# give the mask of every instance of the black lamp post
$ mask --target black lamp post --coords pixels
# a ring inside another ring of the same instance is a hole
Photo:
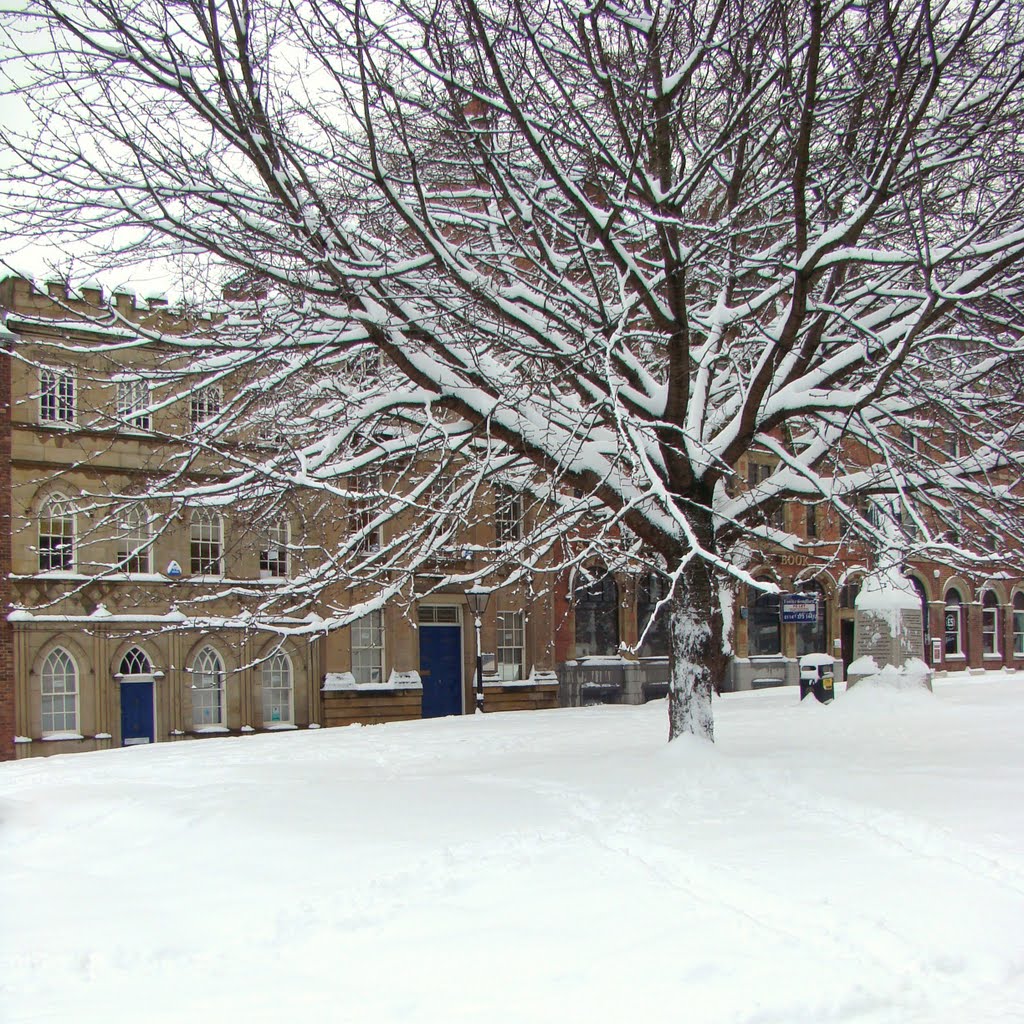
[[[466,598],[474,618],[476,649],[476,713],[482,713],[484,705],[484,696],[482,672],[482,659],[481,636],[482,617],[486,609],[490,595],[489,591],[478,584],[466,590]]]

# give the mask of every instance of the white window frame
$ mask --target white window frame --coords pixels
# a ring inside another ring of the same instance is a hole
[[[351,656],[351,670],[355,682],[360,685],[371,685],[383,683],[385,658],[384,643],[383,612],[377,609],[350,624]]]
[[[270,728],[294,724],[294,688],[292,664],[287,654],[277,652],[264,661],[261,667],[261,683],[263,718],[264,727]]]
[[[287,578],[289,570],[290,523],[284,518],[271,521],[265,529],[259,554],[259,575],[261,579],[272,579]]]
[[[224,575],[224,524],[223,517],[208,509],[194,509],[191,514],[190,525],[190,570],[192,575],[199,576],[220,577]]]
[[[137,646],[132,646],[122,657],[119,667],[119,673],[122,678],[140,681],[148,681],[154,678],[154,674],[151,660],[144,650]]]
[[[77,736],[79,728],[79,708],[78,667],[72,655],[63,647],[56,647],[47,656],[40,671],[41,729],[43,738],[55,738],[66,735]]]
[[[225,670],[223,660],[214,648],[207,646],[199,651],[193,661],[191,672],[192,712],[192,723],[195,730],[225,727]]]
[[[150,409],[151,397],[149,381],[141,378],[122,378],[118,383],[117,415],[124,425],[132,429],[149,430],[152,424],[152,419]]]
[[[982,596],[982,657],[993,659],[1001,657],[1000,652],[1000,607],[997,594],[991,590],[986,590]],[[990,595],[995,600],[995,604],[987,604]]]
[[[193,429],[201,428],[219,415],[222,405],[222,391],[218,384],[209,384],[195,389],[190,396],[190,422]]]
[[[76,515],[70,501],[64,495],[54,494],[44,501],[39,511],[37,541],[39,572],[60,571],[71,572],[75,571],[77,552],[77,524]],[[58,564],[53,564],[56,555]]]
[[[77,390],[74,370],[66,367],[41,367],[39,375],[40,386],[39,401],[39,421],[44,424],[69,425],[76,423],[76,408]]]
[[[496,614],[496,657],[498,678],[503,681],[519,680],[524,678],[526,669],[525,660],[525,616],[522,611],[510,610],[499,610]]]
[[[1013,598],[1013,654],[1017,657],[1024,657],[1024,593],[1018,592]]]
[[[140,505],[132,505],[123,510],[118,524],[117,553],[117,565],[120,570],[129,574],[151,574],[153,570],[152,534],[151,519],[147,509]]]
[[[495,489],[495,511],[494,524],[495,540],[497,544],[519,542],[523,537],[523,497],[520,492],[503,489]]]
[[[377,497],[382,489],[382,475],[379,467],[370,467],[359,472],[352,474],[349,480],[350,490],[353,494],[350,506],[350,526],[353,533],[366,532],[355,549],[361,552],[374,552],[380,550],[382,543],[382,530],[380,525],[368,529],[377,515],[377,511],[370,496]],[[368,498],[359,498],[364,494]]]
[[[950,588],[946,595],[946,601],[944,609],[944,618],[943,649],[945,658],[965,658],[963,639],[963,608],[962,595],[959,603],[949,601],[949,592],[956,592],[959,596],[959,591],[954,588]],[[955,616],[955,630],[947,629],[951,615]],[[955,636],[955,648],[950,650],[949,639]]]

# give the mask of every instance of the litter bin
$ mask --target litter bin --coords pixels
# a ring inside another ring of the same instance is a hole
[[[800,699],[802,700],[812,692],[819,702],[828,703],[834,699],[834,659],[830,656],[823,654],[810,654],[799,657],[800,673]]]

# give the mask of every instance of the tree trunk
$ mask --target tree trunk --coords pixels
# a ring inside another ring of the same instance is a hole
[[[688,733],[714,740],[714,734],[711,698],[716,677],[724,665],[722,645],[722,619],[717,588],[711,570],[703,561],[694,559],[685,569],[673,594],[670,609],[669,740]]]

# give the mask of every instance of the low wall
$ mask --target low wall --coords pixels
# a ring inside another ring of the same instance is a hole
[[[386,689],[350,689],[323,691],[321,695],[322,711],[321,724],[326,727],[344,726],[354,724],[374,724],[419,719],[422,714],[422,688],[418,687]]]
[[[484,713],[496,712],[533,710],[555,708],[559,706],[558,691],[558,683],[553,681],[537,684],[520,684],[516,685],[486,684],[484,690]]]

